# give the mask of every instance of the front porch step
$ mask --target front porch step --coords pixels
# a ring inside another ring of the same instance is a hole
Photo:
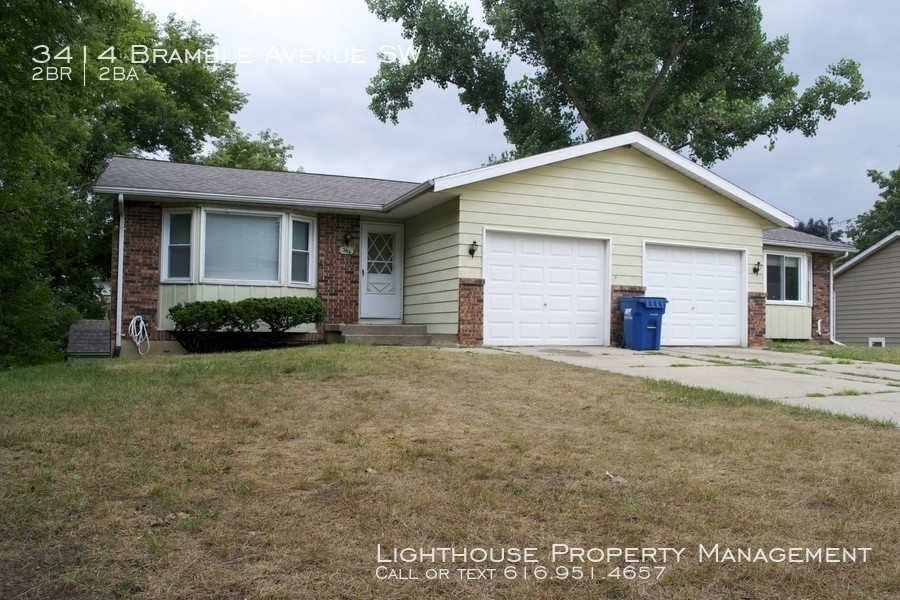
[[[342,325],[340,329],[346,343],[376,345],[413,346],[426,346],[431,345],[431,336],[427,334],[427,328],[423,325],[381,324],[357,324],[353,325]]]

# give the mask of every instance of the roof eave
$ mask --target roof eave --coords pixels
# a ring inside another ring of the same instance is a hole
[[[434,182],[434,191],[441,191],[566,160],[621,147],[629,146],[659,161],[779,226],[792,227],[795,223],[794,217],[780,210],[688,159],[639,132],[632,132],[561,149],[457,174],[436,178]]]
[[[786,247],[811,250],[820,253],[838,254],[853,253],[858,252],[856,248],[849,246],[845,248],[838,248],[834,246],[811,244],[796,242],[769,240],[763,239],[763,246],[771,246]]]
[[[856,256],[836,269],[834,274],[837,275],[853,267],[861,262],[871,255],[893,242],[900,237],[900,229],[885,237],[885,238]]]
[[[246,196],[178,191],[108,186],[95,186],[93,192],[108,194],[124,194],[130,196],[139,196],[151,198],[165,198],[191,200],[220,201],[244,203],[302,207],[307,208],[351,210],[355,211],[382,212],[382,205],[369,205],[350,203],[331,202],[327,203],[319,201],[286,198]]]
[[[408,192],[393,200],[383,205],[382,210],[385,212],[389,212],[404,205],[433,190],[434,186],[434,180],[429,180],[414,188]]]

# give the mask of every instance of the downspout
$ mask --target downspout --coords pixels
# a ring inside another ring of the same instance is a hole
[[[836,315],[835,303],[836,305],[836,296],[834,290],[834,262],[832,261],[830,265],[830,313],[829,312],[830,322],[829,341],[833,344],[841,346],[845,346],[835,339],[836,321],[835,319]],[[842,258],[846,258],[849,254],[847,251]]]
[[[118,250],[117,257],[117,296],[116,319],[116,337],[114,355],[117,356],[121,353],[122,339],[123,284],[124,280],[124,246],[125,224],[124,201],[124,194],[120,193],[118,196],[119,220]]]

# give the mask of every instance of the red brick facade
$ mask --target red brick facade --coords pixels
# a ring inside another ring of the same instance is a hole
[[[763,292],[748,292],[748,346],[753,347],[760,347],[765,346],[766,342],[765,334],[766,330],[766,294]]]
[[[132,204],[125,205],[125,225],[124,248],[125,261],[123,266],[124,288],[122,316],[122,336],[127,339],[127,330],[129,322],[137,315],[143,316],[146,322],[151,342],[160,339],[157,320],[160,272],[161,208],[155,204]],[[118,203],[116,203],[113,240],[112,269],[113,280],[111,302],[111,339],[115,339],[115,331],[118,289],[117,284],[119,224]]]
[[[460,278],[459,283],[459,315],[458,344],[465,346],[481,346],[483,343],[484,321],[484,279],[470,278]]]
[[[611,303],[610,307],[611,311],[610,326],[610,346],[624,347],[624,332],[623,315],[619,307],[620,298],[624,296],[645,296],[646,288],[639,286],[612,286],[611,291]]]
[[[359,296],[360,274],[359,262],[360,240],[360,217],[355,215],[321,214],[318,219],[318,247],[317,280],[318,295],[324,302],[326,309],[326,325],[358,323],[359,318]],[[346,245],[343,238],[349,233],[353,237],[349,245],[356,249],[353,255],[340,254],[340,248]]]
[[[830,339],[831,325],[830,317],[831,313],[831,288],[830,290],[832,255],[813,253],[812,258],[812,312],[811,335],[814,340],[826,341]],[[821,334],[818,333],[818,319],[822,319]]]

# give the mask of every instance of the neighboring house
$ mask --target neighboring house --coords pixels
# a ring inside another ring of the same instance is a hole
[[[118,340],[131,317],[142,314],[149,322],[152,341],[166,341],[173,326],[167,315],[170,306],[184,301],[278,295],[319,295],[327,306],[326,324],[305,329],[308,341],[321,341],[344,325],[400,323],[420,326],[435,344],[492,345],[608,345],[618,340],[622,325],[617,299],[629,293],[668,297],[661,340],[664,345],[763,345],[766,338],[766,270],[753,268],[775,263],[778,248],[784,248],[781,271],[790,279],[792,254],[809,257],[801,277],[817,281],[816,255],[830,256],[837,248],[793,245],[782,240],[770,248],[763,231],[795,224],[792,217],[640,133],[632,133],[431,180],[421,184],[303,173],[266,172],[115,157],[96,184],[95,192],[117,195],[117,228],[114,243],[113,334]],[[815,315],[828,314],[829,307],[815,307],[819,294],[807,290],[797,301],[789,284],[775,302],[802,302],[807,310],[797,318],[806,322],[791,335],[811,334]]]
[[[852,246],[787,228],[768,229],[763,232],[765,284],[766,298],[766,339],[830,341],[834,330],[832,279],[833,262],[836,258],[856,251]]]
[[[874,346],[900,346],[900,231],[895,231],[835,270],[836,313],[837,317],[836,337],[841,343]]]

